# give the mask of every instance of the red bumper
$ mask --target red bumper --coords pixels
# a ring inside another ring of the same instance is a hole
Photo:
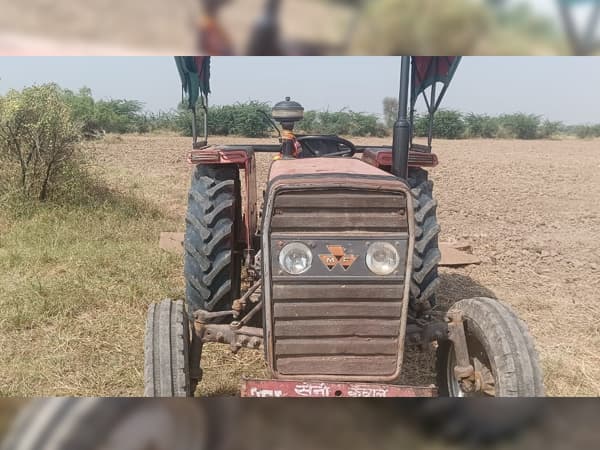
[[[437,389],[433,387],[423,387],[388,385],[365,383],[308,382],[302,381],[269,380],[243,380],[241,388],[241,396],[258,398],[279,397],[301,398],[354,397],[378,398],[399,397],[437,397]]]

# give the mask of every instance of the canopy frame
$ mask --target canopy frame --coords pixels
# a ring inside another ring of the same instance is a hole
[[[412,64],[411,89],[411,99],[410,120],[412,132],[411,133],[411,143],[414,136],[414,122],[416,110],[415,106],[418,99],[422,94],[428,113],[428,146],[431,150],[433,136],[434,120],[435,114],[439,109],[462,58],[458,56],[438,56],[434,57],[412,57]],[[442,89],[438,92],[438,83],[442,83]]]

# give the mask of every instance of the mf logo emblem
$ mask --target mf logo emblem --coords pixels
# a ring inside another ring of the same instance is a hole
[[[351,267],[358,258],[357,256],[351,254],[347,254],[345,247],[339,246],[329,245],[327,247],[330,253],[331,254],[323,254],[319,255],[320,258],[324,265],[331,271],[339,265],[346,271]]]

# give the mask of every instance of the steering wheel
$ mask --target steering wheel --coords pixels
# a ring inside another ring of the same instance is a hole
[[[352,142],[334,135],[310,135],[306,136],[298,136],[297,140],[301,145],[303,149],[308,151],[313,157],[353,157],[356,153],[356,147]],[[335,147],[337,151],[330,152],[326,151],[324,152],[316,147],[322,147],[324,143],[328,148]]]

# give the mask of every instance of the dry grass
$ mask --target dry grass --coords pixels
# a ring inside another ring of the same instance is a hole
[[[0,211],[0,329],[0,395],[138,395],[142,393],[143,333],[146,307],[150,302],[183,295],[182,258],[160,252],[157,247],[159,231],[182,231],[190,169],[184,161],[190,140],[172,135],[110,137],[96,144],[91,172],[110,187],[90,202],[63,207],[52,205],[18,216],[6,211]],[[598,141],[439,141],[435,147],[443,164],[433,171],[445,241],[468,241],[484,264],[468,268],[442,271],[441,304],[475,295],[497,296],[514,307],[531,328],[542,358],[548,394],[560,396],[600,395],[600,308],[598,304],[600,252],[600,194]],[[235,394],[240,377],[265,375],[261,353],[244,352],[233,358],[225,347],[208,346],[204,356],[205,381],[200,386],[199,395]],[[404,382],[428,383],[433,380],[431,355],[408,352]],[[259,169],[263,177],[270,161],[267,155],[260,155]],[[215,138],[213,142],[257,142],[250,139]]]
[[[140,376],[137,363],[132,364],[131,355],[138,355],[143,336],[138,322],[148,303],[158,297],[179,294],[180,275],[177,271],[177,257],[160,252],[156,247],[155,236],[165,227],[175,226],[176,221],[136,194],[126,190],[122,192],[82,181],[80,193],[72,204],[21,205],[1,211],[10,224],[0,237],[0,349],[0,395],[17,396],[52,395],[126,395],[138,392]]]

